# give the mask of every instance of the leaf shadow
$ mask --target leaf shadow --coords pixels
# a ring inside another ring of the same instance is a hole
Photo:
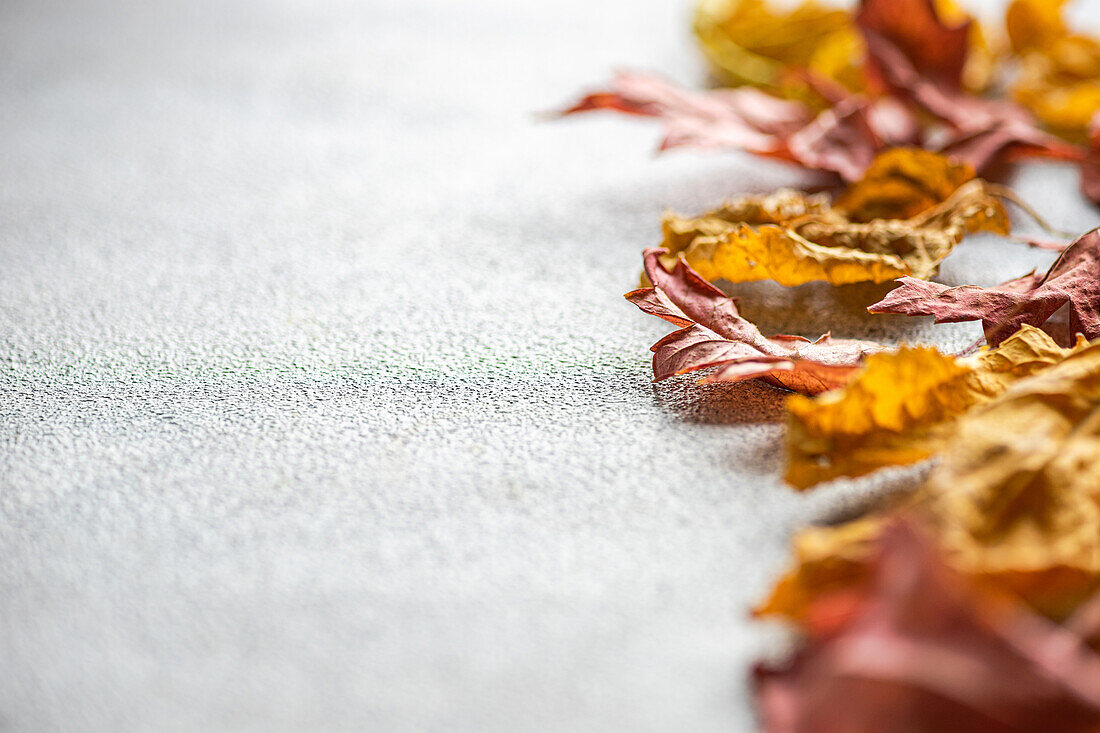
[[[682,422],[702,424],[736,424],[777,423],[782,420],[784,413],[784,402],[788,392],[755,380],[736,383],[723,383],[699,384],[699,374],[692,374],[653,383],[652,387],[655,403],[667,414]]]

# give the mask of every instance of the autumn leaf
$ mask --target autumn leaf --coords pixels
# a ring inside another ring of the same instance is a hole
[[[647,249],[644,254],[646,274],[653,286],[626,293],[625,297],[644,311],[681,327],[652,346],[654,379],[658,380],[707,368],[715,369],[704,381],[734,381],[757,379],[804,394],[815,394],[844,384],[859,368],[865,355],[880,350],[881,346],[872,342],[833,338],[828,333],[814,342],[801,337],[781,335],[766,338],[758,328],[740,315],[734,301],[679,260],[670,271],[660,261],[661,249]]]
[[[1100,729],[1100,655],[1089,648],[1080,630],[1056,625],[994,590],[968,582],[941,562],[934,547],[912,526],[897,523],[888,525],[870,548],[869,579],[862,589],[820,596],[814,602],[810,615],[827,618],[842,613],[823,628],[814,629],[792,657],[778,664],[759,664],[754,671],[755,698],[766,733],[907,733],[911,731],[983,731],[989,733],[1030,733],[1034,731],[1088,732]]]
[[[1076,161],[1081,159],[1083,150],[1041,130],[1034,119],[1025,109],[1007,100],[981,98],[957,92],[941,86],[921,75],[905,52],[892,40],[868,28],[863,28],[869,60],[891,92],[949,125],[952,130],[940,147],[940,152],[968,164],[980,174],[1002,162],[1030,156]]]
[[[1014,51],[1022,56],[1019,72],[1011,89],[1014,99],[1029,109],[1045,124],[1060,134],[1077,139],[1083,137],[1094,113],[1100,106],[1100,41],[1091,37],[1070,33],[1062,17],[1063,2],[1059,0],[1014,0],[1006,12],[1006,27]]]
[[[812,399],[795,395],[787,399],[787,465],[785,481],[802,490],[839,476],[858,477],[886,466],[907,464],[926,459],[944,447],[951,434],[953,420],[967,410],[1000,394],[1013,382],[1060,362],[1074,350],[1060,348],[1045,332],[1027,325],[993,349],[984,350],[971,357],[956,358],[929,347],[902,347],[895,351],[870,355],[863,370],[845,387]]]
[[[942,20],[932,0],[862,0],[856,15],[856,22],[862,33],[873,34],[889,41],[904,54],[918,74],[932,83],[947,90],[958,91],[961,86],[962,71],[969,51],[969,37],[972,20],[967,18],[956,24],[949,25]],[[867,60],[870,73],[882,78],[884,72],[879,66],[880,59],[872,55]]]
[[[1089,132],[1090,136],[1090,150],[1088,156],[1081,164],[1081,189],[1083,194],[1094,203],[1100,205],[1100,111],[1092,119]]]
[[[733,282],[771,279],[789,287],[821,279],[835,285],[867,281],[882,282],[910,273],[928,278],[968,232],[985,231],[1006,234],[1011,226],[1004,208],[984,181],[972,179],[972,172],[937,155],[914,149],[893,149],[878,155],[864,179],[843,193],[834,209],[822,195],[808,196],[786,188],[764,197],[746,195],[702,216],[691,218],[670,214],[663,219],[663,245],[670,253],[663,258],[667,267],[679,256],[708,280],[725,279]],[[880,219],[873,216],[893,210],[918,213],[907,219]]]
[[[616,76],[607,90],[587,95],[563,111],[563,115],[596,110],[610,110],[628,114],[660,118],[666,127],[660,150],[676,147],[722,148],[737,149],[795,163],[808,168],[836,173],[846,180],[857,180],[869,166],[879,150],[886,146],[912,143],[918,129],[895,102],[886,99],[873,102],[858,96],[848,97],[815,115],[805,105],[771,96],[753,88],[689,91],[652,75],[625,73]]]
[[[852,15],[846,10],[826,7],[809,0],[788,11],[776,8],[764,0],[704,0],[698,4],[693,30],[717,78],[727,86],[751,85],[764,88],[778,95],[806,99],[810,90],[791,69],[804,69],[856,91],[863,89],[863,78],[858,66],[860,47],[858,34],[852,24]]]
[[[661,150],[682,146],[732,148],[758,153],[779,153],[784,147],[783,139],[805,127],[814,116],[801,104],[776,98],[751,88],[731,90],[688,91],[656,76],[631,73],[618,73],[606,91],[589,94],[561,113],[565,115],[594,110],[613,110],[628,114],[661,118],[665,124],[665,137],[660,146]]]
[[[868,308],[869,312],[934,316],[937,323],[981,320],[987,343],[997,345],[1025,324],[1044,328],[1062,345],[1072,344],[1078,332],[1090,340],[1100,337],[1100,230],[1093,230],[1073,242],[1045,274],[1031,274],[991,288],[969,285],[953,287],[908,277],[900,278],[901,286],[888,293],[884,299]],[[1053,318],[1064,306],[1067,310],[1065,320]]]
[[[1060,362],[1009,385],[1003,393],[957,417],[940,441],[941,459],[919,491],[906,498],[901,508],[874,514],[837,527],[810,527],[795,537],[796,566],[782,578],[756,613],[783,615],[805,622],[815,597],[839,588],[857,588],[867,580],[871,545],[894,513],[903,512],[929,531],[953,566],[966,574],[985,579],[1014,592],[1044,614],[1062,619],[1100,585],[1100,341],[1080,348]]]

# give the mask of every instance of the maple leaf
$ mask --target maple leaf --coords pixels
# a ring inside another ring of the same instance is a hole
[[[928,530],[953,566],[966,574],[992,582],[1019,595],[1033,607],[1054,618],[1063,618],[1100,586],[1100,340],[1077,350],[1060,362],[1013,383],[998,396],[956,418],[939,444],[943,449],[940,460],[920,489],[905,499],[901,508],[877,513],[837,527],[810,527],[795,537],[796,566],[782,578],[756,613],[784,615],[808,624],[814,599],[835,589],[858,588],[867,581],[871,545],[895,512],[901,511]]]
[[[942,563],[932,545],[916,530],[903,522],[889,525],[871,549],[874,557],[867,586],[855,592],[818,598],[813,613],[827,616],[844,607],[844,620],[814,631],[790,659],[777,665],[759,664],[754,671],[755,698],[766,733],[905,733],[909,731],[985,731],[991,733],[1023,733],[1038,730],[1086,733],[1100,729],[1100,659],[1079,632],[1050,623],[1002,594],[969,583]]]
[[[1065,142],[1039,129],[1035,120],[1025,109],[1009,101],[983,99],[942,87],[921,75],[905,52],[890,39],[869,28],[863,28],[869,60],[892,93],[948,124],[953,129],[939,151],[966,163],[980,174],[1002,161],[1028,156],[1036,156],[1075,161],[1080,160],[1083,152],[1079,147]]]
[[[889,41],[899,49],[911,63],[916,72],[933,83],[947,90],[956,91],[960,88],[962,71],[969,51],[969,37],[972,20],[968,18],[957,24],[949,26],[940,17],[932,0],[862,0],[856,15],[856,23],[864,33],[871,33]],[[868,72],[880,78],[885,75],[878,58],[873,55],[867,58]]]
[[[881,301],[867,308],[870,312],[934,316],[937,323],[981,320],[987,343],[995,346],[1025,324],[1046,328],[1063,345],[1071,344],[1078,332],[1090,340],[1100,337],[1100,230],[1092,230],[1074,241],[1059,257],[1045,275],[1031,274],[991,288],[968,285],[953,287],[908,277],[900,278],[901,286],[893,290]],[[1067,307],[1067,321],[1063,324],[1051,318],[1063,307]]]
[[[613,80],[608,90],[587,95],[561,113],[565,115],[594,110],[607,110],[662,119],[666,133],[660,145],[661,150],[682,146],[737,149],[795,163],[813,169],[837,173],[846,180],[857,180],[871,163],[876,153],[885,146],[911,143],[918,130],[895,105],[887,100],[873,101],[853,95],[814,115],[804,104],[775,97],[753,88],[689,91],[652,75],[620,73]]]
[[[1005,234],[1011,228],[1007,214],[985,181],[972,180],[972,172],[935,154],[913,149],[891,149],[876,157],[865,178],[842,195],[834,209],[822,195],[808,196],[785,188],[767,196],[744,196],[700,217],[689,218],[667,213],[663,225],[666,266],[679,256],[708,280],[725,279],[733,282],[772,279],[787,287],[821,279],[835,285],[859,282],[882,282],[906,274],[929,277],[966,234],[982,230]],[[918,212],[906,220],[872,218],[890,211]]]
[[[800,490],[839,476],[860,476],[890,465],[901,465],[926,459],[944,447],[951,434],[952,421],[972,407],[999,395],[1013,382],[1060,362],[1074,350],[1060,348],[1045,332],[1027,325],[996,348],[965,358],[955,358],[930,347],[906,347],[869,356],[863,370],[845,387],[812,399],[795,395],[787,399],[787,466],[785,480]]]
[[[629,114],[662,118],[665,124],[665,136],[660,145],[661,150],[682,146],[735,148],[757,153],[778,153],[783,147],[783,140],[809,123],[814,116],[802,104],[777,98],[752,88],[699,91],[686,90],[654,75],[621,72],[615,75],[607,90],[587,95],[560,113],[565,115],[594,110],[612,110]]]
[[[702,278],[681,260],[669,271],[659,260],[664,250],[653,248],[644,252],[645,271],[653,286],[632,291],[624,296],[643,311],[681,327],[652,346],[654,377],[657,381],[676,375],[713,367],[714,371],[703,381],[736,381],[758,379],[796,392],[815,394],[843,384],[857,371],[865,355],[881,349],[880,345],[865,341],[832,338],[828,333],[814,341],[797,336],[779,335],[766,338],[758,328],[740,315],[734,300]]]

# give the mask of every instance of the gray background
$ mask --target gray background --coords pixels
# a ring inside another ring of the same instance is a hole
[[[801,523],[843,513],[884,487],[913,481],[913,469],[797,495],[781,485],[781,393],[757,384],[700,389],[691,379],[652,386],[647,347],[668,328],[624,302],[665,206],[693,212],[733,194],[813,181],[793,169],[732,154],[651,154],[659,131],[649,123],[595,115],[549,124],[533,118],[620,67],[656,68],[688,84],[701,81],[701,65],[687,35],[690,4],[671,0],[272,2],[7,2],[0,7],[0,580],[0,729],[14,731],[466,731],[730,731],[752,726],[744,674],[753,657],[782,648],[779,628],[745,618],[787,560],[788,535]],[[735,288],[764,330],[964,345],[979,329],[862,314],[889,286],[779,288],[766,284]],[[1054,256],[993,238],[971,239],[944,264],[943,282],[993,284],[1050,262]],[[1031,166],[1014,184],[1060,226],[1081,231],[1097,222],[1067,167]]]

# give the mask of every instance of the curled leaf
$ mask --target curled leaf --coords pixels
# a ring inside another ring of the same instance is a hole
[[[788,428],[786,481],[800,490],[839,476],[860,476],[890,465],[901,465],[923,460],[943,448],[950,436],[953,420],[974,406],[995,397],[1015,381],[1060,362],[1074,350],[1060,348],[1045,332],[1027,325],[996,347],[966,358],[955,358],[928,347],[903,347],[896,351],[869,355],[864,369],[844,388],[812,399],[795,395],[787,399]]]
[[[724,279],[735,282],[771,279],[789,287],[821,279],[835,285],[862,282],[882,282],[908,273],[930,278],[943,260],[968,232],[987,231],[1006,234],[1011,226],[1004,208],[983,180],[971,180],[972,172],[935,154],[909,149],[894,149],[880,154],[864,179],[842,195],[834,209],[822,195],[808,196],[786,188],[764,197],[752,196],[741,197],[695,219],[666,214],[663,225],[666,266],[681,256],[707,280]],[[918,212],[906,219],[875,218],[876,214],[892,211]]]
[[[1059,627],[996,591],[968,582],[942,563],[934,547],[909,525],[891,523],[869,549],[868,580],[863,588],[844,594],[829,594],[814,600],[812,616],[826,617],[845,612],[823,629],[811,628],[809,637],[789,660],[777,665],[759,664],[754,673],[756,700],[766,733],[904,733],[910,731],[985,731],[991,733],[1025,733],[1033,731],[1091,732],[1100,728],[1100,655],[1088,647],[1086,633],[1074,627]]]
[[[906,499],[901,511],[928,529],[952,565],[970,576],[983,578],[1018,594],[1036,609],[1057,619],[1065,616],[1100,586],[1100,341],[1078,349],[1059,363],[1011,384],[1002,394],[957,418],[941,442],[942,458],[922,488]],[[839,527],[813,527],[795,537],[797,566],[781,579],[757,613],[784,615],[805,621],[815,597],[838,588],[858,588],[867,580],[871,546],[892,512],[868,516]]]
[[[795,336],[765,337],[758,328],[740,315],[734,301],[679,260],[670,271],[659,261],[663,250],[650,248],[644,252],[646,274],[653,286],[626,293],[625,297],[644,311],[681,327],[652,346],[655,381],[709,367],[715,369],[704,381],[738,381],[756,378],[800,393],[815,394],[843,384],[857,371],[865,355],[881,349],[880,345],[871,342],[833,338],[827,334],[814,341]]]
[[[1090,340],[1100,337],[1100,230],[1093,230],[1074,241],[1044,275],[1032,274],[989,289],[971,285],[952,287],[908,277],[900,278],[901,286],[888,293],[884,299],[868,308],[869,312],[935,316],[937,323],[981,320],[987,342],[993,346],[998,344],[1025,324],[1045,328],[1063,345],[1072,344],[1079,333]],[[1063,308],[1067,308],[1065,322],[1053,317]]]

